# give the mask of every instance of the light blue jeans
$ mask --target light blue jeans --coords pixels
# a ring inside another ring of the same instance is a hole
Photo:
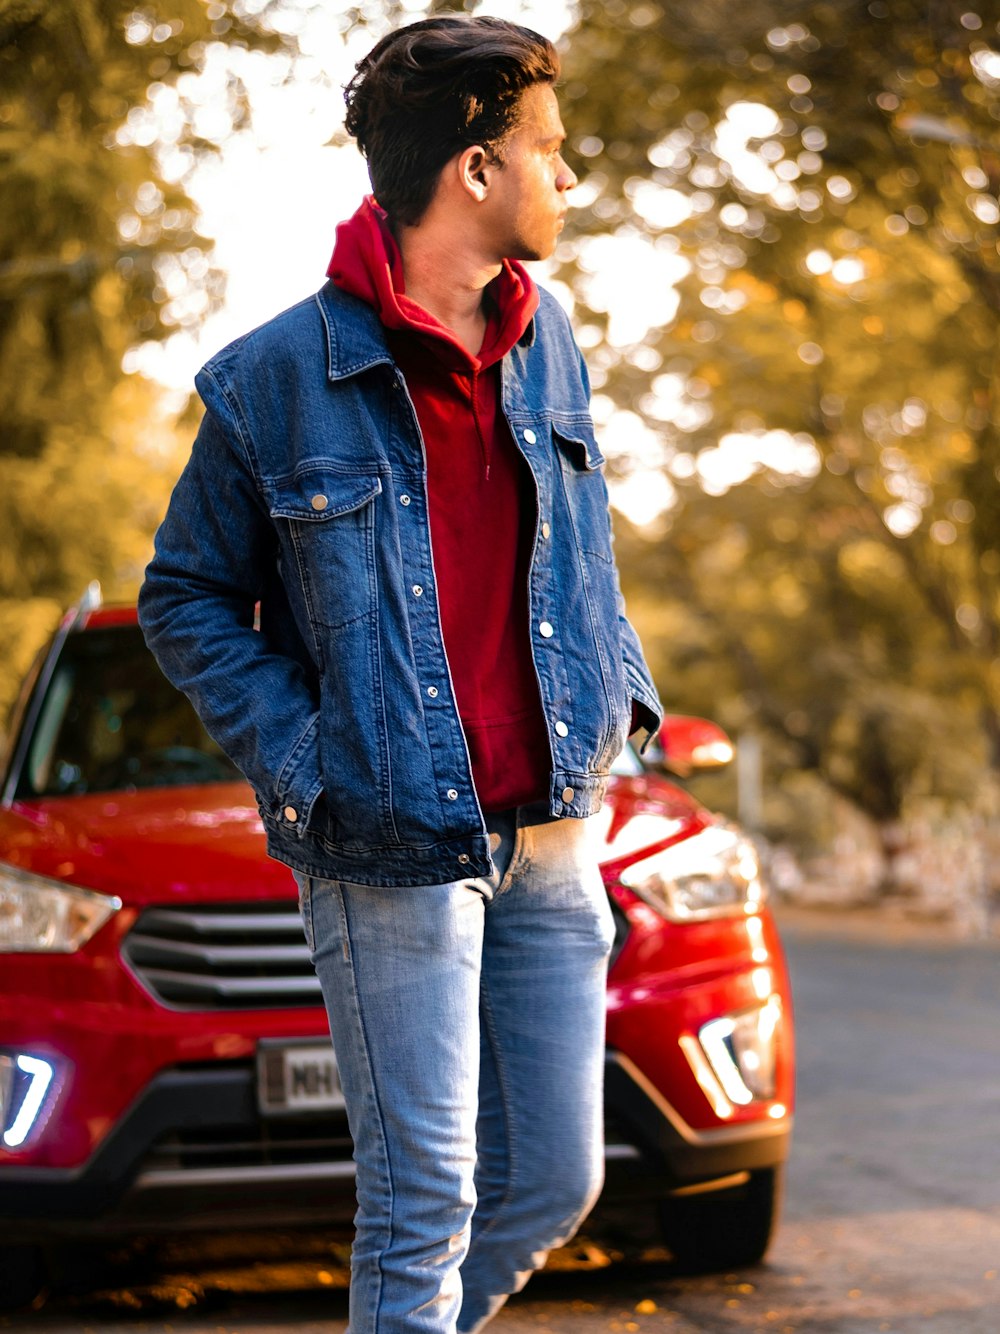
[[[358,1200],[350,1298],[350,1334],[473,1334],[544,1264],[548,1251],[570,1238],[596,1199],[603,1181],[602,1087],[606,970],[614,927],[586,820],[564,819],[543,823],[540,807],[524,807],[487,818],[495,875],[415,888],[384,888],[298,876],[304,925],[326,1004],[355,1147]]]

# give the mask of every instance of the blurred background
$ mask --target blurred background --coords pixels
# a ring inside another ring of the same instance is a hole
[[[466,4],[465,9],[524,21],[560,42],[565,66],[560,96],[579,187],[558,254],[538,275],[570,310],[592,373],[595,419],[607,458],[625,592],[668,708],[715,717],[738,739],[738,765],[702,782],[698,795],[749,824],[770,856],[772,879],[785,895],[829,903],[895,901],[985,935],[1000,894],[1000,35],[995,6],[968,0],[745,0],[603,0]],[[94,577],[110,598],[135,598],[153,535],[198,423],[193,371],[226,341],[316,289],[322,281],[337,221],[353,211],[367,185],[362,162],[343,136],[341,90],[356,62],[386,29],[451,5],[375,0],[348,6],[321,0],[0,0],[0,708],[5,709],[39,644]]]

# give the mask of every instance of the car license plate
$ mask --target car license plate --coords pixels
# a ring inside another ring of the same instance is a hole
[[[330,1042],[285,1040],[281,1041],[260,1041],[257,1053],[257,1086],[259,1107],[262,1114],[271,1116],[292,1115],[342,1108],[344,1099],[333,1049]]]

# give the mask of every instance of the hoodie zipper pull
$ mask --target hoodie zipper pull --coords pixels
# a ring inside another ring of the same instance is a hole
[[[484,479],[488,482],[490,478],[490,452],[488,444],[483,433],[479,409],[478,397],[479,375],[479,368],[475,367],[472,374],[472,408],[474,421],[481,448],[484,464]]]

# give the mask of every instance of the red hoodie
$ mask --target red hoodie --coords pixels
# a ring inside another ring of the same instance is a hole
[[[524,268],[510,260],[486,290],[488,325],[478,357],[468,352],[447,327],[405,295],[401,256],[381,210],[369,196],[350,220],[340,224],[328,274],[336,285],[373,305],[386,329],[390,349],[405,378],[425,443],[430,527],[443,636],[460,715],[469,748],[477,794],[484,811],[503,809],[547,797],[551,756],[530,647],[527,595],[529,563],[537,510],[534,482],[500,410],[500,360],[522,336],[537,308],[538,294]]]

